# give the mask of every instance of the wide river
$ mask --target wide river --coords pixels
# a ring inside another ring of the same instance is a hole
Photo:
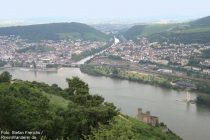
[[[210,109],[202,107],[198,107],[194,104],[188,104],[177,100],[185,99],[187,93],[183,92],[179,92],[174,90],[166,89],[149,85],[141,84],[124,80],[120,80],[104,77],[96,77],[81,73],[78,68],[62,68],[57,72],[43,72],[25,71],[16,67],[15,69],[7,69],[13,76],[15,78],[24,80],[44,82],[51,84],[55,83],[62,87],[62,88],[66,88],[67,86],[65,79],[73,76],[77,76],[89,84],[90,88],[92,94],[98,94],[103,96],[107,101],[112,102],[119,108],[120,108],[122,113],[135,117],[137,113],[137,108],[141,107],[144,111],[148,110],[151,111],[151,114],[159,117],[161,121],[165,123],[170,129],[180,136],[185,140],[210,140]],[[192,93],[192,98],[196,98],[196,94]],[[0,74],[1,72],[4,70],[0,70]]]

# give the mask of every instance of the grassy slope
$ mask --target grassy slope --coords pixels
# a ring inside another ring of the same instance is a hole
[[[52,107],[57,107],[67,109],[68,104],[72,101],[65,99],[61,96],[52,94],[53,93],[49,93],[45,91],[40,88],[35,86],[35,87],[32,88],[38,92],[42,93],[42,95],[43,95],[49,99],[50,103],[50,105],[54,106]],[[21,82],[20,83],[21,85]]]
[[[44,91],[39,88],[35,87],[34,87],[30,90],[33,90],[37,92],[41,93],[45,96],[50,100],[50,104],[53,106],[55,106],[66,109],[68,105],[70,102],[70,101],[65,99],[61,96],[51,94]],[[0,88],[2,91],[6,90],[5,91],[9,89],[10,87],[10,85],[6,83],[0,83]],[[15,83],[16,88],[19,88],[23,86],[23,85],[27,85],[26,82],[20,81],[19,81]]]
[[[50,101],[50,103],[51,105],[66,109],[68,105],[70,102],[70,101],[63,98],[63,97],[51,94],[44,92],[42,92],[43,95],[47,97]]]
[[[147,140],[164,140],[162,139],[169,140],[177,140],[181,139],[174,134],[170,132],[164,133],[166,132],[161,132],[163,131],[159,128],[148,125],[134,118],[129,117],[128,120],[130,121],[134,128],[136,128],[139,132],[138,134],[137,132],[138,139]]]

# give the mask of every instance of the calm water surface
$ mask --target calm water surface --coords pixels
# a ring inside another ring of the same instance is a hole
[[[88,83],[90,87],[91,93],[96,94],[102,95],[107,101],[112,102],[119,108],[120,108],[122,113],[132,116],[136,116],[137,112],[137,108],[141,107],[144,111],[148,110],[151,111],[151,114],[157,116],[173,131],[180,136],[185,140],[210,140],[210,109],[202,107],[198,107],[194,104],[187,104],[183,102],[177,101],[178,100],[185,99],[186,93],[162,88],[149,85],[141,84],[124,80],[118,80],[105,77],[96,77],[81,73],[78,68],[63,68],[56,72],[44,72],[24,71],[18,68],[8,70],[13,76],[15,78],[24,80],[44,82],[51,84],[55,83],[64,88],[68,86],[65,80],[67,77],[78,76],[83,80]],[[192,98],[196,98],[196,94],[192,92]],[[1,73],[4,70],[0,70]]]

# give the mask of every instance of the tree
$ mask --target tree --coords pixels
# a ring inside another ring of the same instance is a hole
[[[106,124],[108,125],[110,120],[115,116],[118,115],[118,112],[113,104],[106,103],[102,103],[96,106],[86,106],[85,104],[81,105],[75,104],[70,104],[65,114],[65,119],[64,119],[66,126],[64,132],[64,138],[76,139],[80,139],[84,137],[84,135],[89,135],[91,131],[91,127],[96,128],[100,125],[98,124]]]
[[[2,67],[7,63],[3,61],[1,59],[0,62],[0,67]]]
[[[66,80],[68,83],[69,87],[69,91],[72,92],[74,92],[72,93],[77,95],[80,94],[84,95],[89,93],[89,89],[88,84],[87,84],[78,77],[74,77],[71,79],[66,79]]]
[[[119,70],[117,68],[113,68],[112,72],[112,76],[115,77],[117,77],[119,73]]]
[[[104,102],[104,98],[98,95],[93,95],[89,94],[89,89],[88,85],[77,77],[73,77],[73,78],[67,80],[69,87],[67,90],[67,93],[68,91],[70,96],[69,96],[72,101],[69,105],[67,110],[64,116],[65,127],[64,134],[64,139],[70,138],[71,139],[80,139],[84,137],[84,135],[89,135],[91,130],[91,127],[97,127],[99,123],[102,124],[108,124],[109,120],[111,119],[118,114],[118,110],[116,108],[113,104],[107,103]]]
[[[139,139],[136,136],[134,131],[135,131],[133,126],[131,125],[133,124],[128,122],[130,121],[124,121],[126,120],[125,118],[123,119],[119,117],[116,117],[110,121],[109,125],[104,125],[100,124],[99,127],[100,128],[92,128],[91,131],[91,135],[88,135],[86,138],[86,140],[128,140]]]
[[[11,76],[10,73],[6,71],[4,71],[0,76],[0,82],[10,82],[12,78],[12,74]]]

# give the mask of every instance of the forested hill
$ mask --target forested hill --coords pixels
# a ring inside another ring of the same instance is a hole
[[[107,41],[109,38],[109,36],[104,33],[93,28],[85,24],[78,23],[74,22],[70,23],[58,23],[44,24],[30,25],[26,26],[22,26],[4,27],[0,28],[0,35],[4,35],[8,36],[10,35],[21,36],[22,38],[34,41],[41,40],[51,40],[68,39],[72,39],[74,40],[79,39],[83,40],[102,41]]]
[[[91,140],[153,140],[179,140],[181,139],[170,131],[166,132],[162,131],[161,127],[154,127],[141,122],[133,118],[121,115],[118,109],[111,103],[105,102],[102,96],[90,94],[88,85],[77,77],[67,79],[68,87],[65,89],[60,88],[57,84],[50,85],[43,83],[15,80],[11,81],[11,75],[7,72],[3,72],[0,76],[0,131],[17,131],[21,132],[30,131],[42,131],[41,135],[36,135],[37,139],[50,140]]]
[[[143,34],[143,33],[145,29],[145,26],[147,25],[136,25],[134,26],[129,29],[124,33],[124,37],[129,40],[131,39],[131,40],[142,34]]]
[[[210,16],[206,16],[208,17],[201,18],[197,20],[190,22],[191,25],[198,26],[209,26],[210,24]]]
[[[210,16],[208,16],[191,22],[172,24],[160,24],[142,25],[138,25],[134,26],[129,29],[122,35],[129,40],[135,40],[139,37],[146,37],[152,42],[162,42],[181,43],[206,43],[210,42]]]

